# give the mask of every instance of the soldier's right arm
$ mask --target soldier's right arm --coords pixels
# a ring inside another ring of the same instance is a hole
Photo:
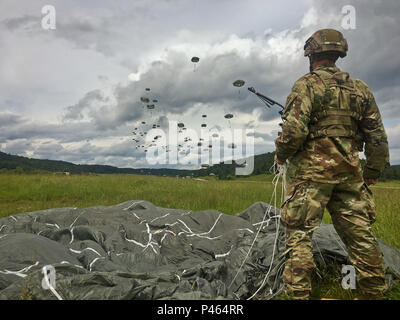
[[[366,163],[363,174],[365,179],[378,179],[385,168],[390,165],[389,158],[389,153],[387,137],[379,110],[374,97],[372,93],[366,85],[366,84],[360,81],[364,87],[367,97],[366,103],[364,104],[363,117],[361,121],[360,128],[364,137],[365,147],[364,153],[366,157]]]
[[[294,85],[291,92],[287,98],[286,102],[286,106],[283,112],[282,118],[284,122],[282,126],[282,132],[275,141],[276,153],[277,158],[282,162],[294,155],[302,146],[308,135],[309,131],[308,127],[312,107],[310,91],[306,79],[302,76]]]

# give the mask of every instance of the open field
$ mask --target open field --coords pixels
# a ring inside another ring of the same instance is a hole
[[[163,207],[187,209],[195,211],[209,209],[213,209],[229,214],[241,212],[256,201],[262,201],[273,204],[271,197],[273,190],[271,175],[262,175],[227,181],[222,181],[209,177],[198,179],[183,179],[179,178],[131,175],[79,175],[63,176],[51,174],[30,175],[26,174],[0,174],[0,218],[13,214],[60,207],[77,207],[82,208],[101,205],[107,206],[117,204],[129,200],[146,200]],[[381,182],[372,188],[377,207],[377,222],[372,226],[376,236],[390,245],[400,249],[400,220],[398,215],[400,210],[400,180],[399,181]],[[334,281],[334,277],[327,280],[315,280],[319,284],[313,294],[314,298],[328,297],[348,299],[358,294],[347,292],[340,287],[340,281]],[[400,299],[400,285],[396,284],[395,288],[385,298]],[[278,185],[277,206],[281,204],[280,189]],[[324,222],[330,223],[329,213],[324,215]]]

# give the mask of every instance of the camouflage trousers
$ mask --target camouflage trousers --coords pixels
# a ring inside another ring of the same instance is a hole
[[[371,190],[362,182],[334,184],[319,183],[310,181],[297,180],[291,183],[286,194],[286,199],[281,208],[281,218],[286,229],[286,260],[283,278],[287,293],[299,299],[307,299],[311,292],[311,274],[316,267],[312,252],[312,235],[314,230],[320,226],[325,208],[329,211],[335,229],[347,248],[350,261],[356,270],[357,278],[357,286],[363,294],[371,296],[379,296],[386,290],[385,275],[385,269],[382,252],[371,230],[371,225],[376,219],[375,206]]]

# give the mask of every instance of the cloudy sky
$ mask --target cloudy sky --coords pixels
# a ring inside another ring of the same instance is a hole
[[[83,164],[106,164],[121,167],[148,167],[142,140],[138,143],[132,140],[155,124],[166,130],[170,121],[183,122],[188,129],[200,131],[200,125],[206,122],[207,128],[222,129],[254,129],[255,154],[274,151],[273,141],[279,129],[278,109],[268,109],[245,88],[252,86],[283,104],[294,82],[308,71],[308,61],[303,55],[303,43],[317,29],[330,27],[340,30],[349,42],[349,55],[338,63],[338,67],[367,83],[373,92],[380,108],[389,140],[392,164],[400,164],[400,114],[398,105],[400,89],[400,27],[398,21],[400,6],[399,0],[351,1],[283,0],[279,1],[259,0],[121,0],[117,1],[93,0],[89,1],[69,0],[1,0],[0,5],[0,151],[34,158],[62,160]],[[49,22],[42,8],[50,3],[56,11],[55,29],[43,29],[43,22]],[[348,28],[348,11],[341,11],[346,4],[355,8],[355,29]],[[154,110],[148,110],[140,100],[141,96],[158,100]],[[232,86],[232,82],[241,78],[247,82],[240,90]],[[201,60],[195,65],[190,61],[194,55]],[[223,117],[227,112],[235,116],[229,121]],[[174,167],[189,167],[178,164]]]

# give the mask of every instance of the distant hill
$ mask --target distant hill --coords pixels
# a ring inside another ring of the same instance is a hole
[[[100,174],[114,174],[118,173],[129,174],[141,174],[164,175],[188,175],[192,173],[192,170],[165,169],[144,169],[122,168],[106,165],[83,165],[71,163],[66,161],[37,159],[14,155],[0,152],[0,169],[15,170],[19,168],[20,171],[29,172],[37,171],[58,172],[69,172],[73,174],[93,173]]]
[[[0,151],[0,172],[10,170],[18,172],[69,172],[73,174],[86,174],[90,173],[101,174],[138,174],[164,176],[190,176],[199,177],[203,176],[214,175],[221,179],[231,179],[235,177],[235,170],[238,165],[233,160],[233,164],[222,163],[216,164],[204,169],[192,170],[186,170],[162,168],[158,169],[142,168],[137,169],[129,168],[122,168],[106,165],[84,165],[76,164],[64,161],[37,159],[8,154]],[[274,152],[271,152],[254,156],[254,169],[252,175],[268,173],[274,162]],[[382,180],[400,179],[400,165],[393,165],[386,169],[382,176]]]
[[[125,174],[148,174],[152,175],[181,176],[204,176],[213,174],[223,179],[235,176],[235,169],[238,165],[233,162],[232,164],[226,164],[222,163],[211,166],[205,169],[193,170],[168,169],[166,168],[155,169],[143,168],[138,169],[128,168],[122,168],[106,165],[84,165],[76,164],[64,161],[37,159],[14,155],[0,152],[0,169],[11,170],[16,170],[22,172],[36,172],[40,171],[53,172],[69,172],[73,174],[95,173],[98,174],[114,174],[118,173]],[[266,173],[273,163],[273,152],[255,156],[254,174]]]

